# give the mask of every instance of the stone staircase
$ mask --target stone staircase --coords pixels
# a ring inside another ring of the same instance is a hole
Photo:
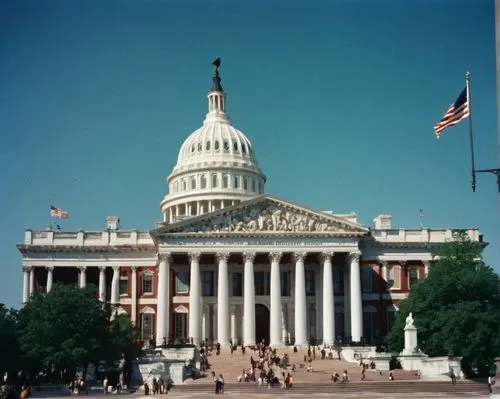
[[[306,372],[307,364],[304,360],[304,356],[307,355],[307,349],[300,350],[295,354],[292,347],[279,348],[277,353],[280,358],[287,352],[291,364],[296,364],[296,370],[293,375],[293,383],[330,383],[332,374],[336,372],[342,375],[343,371],[347,370],[351,382],[361,380],[361,368],[359,364],[342,361],[336,359],[328,360],[330,359],[321,360],[319,350],[316,354],[316,358],[312,362],[313,372]],[[254,352],[248,349],[244,356],[239,349],[232,354],[229,349],[223,348],[220,355],[218,357],[213,350],[208,358],[211,367],[205,372],[206,376],[195,380],[186,380],[183,386],[190,385],[213,385],[209,375],[213,370],[217,375],[222,374],[226,383],[232,383],[237,381],[237,377],[242,374],[243,369],[249,369],[251,355],[255,361],[258,359],[258,352]],[[388,372],[381,372],[374,370],[366,370],[364,382],[387,381],[389,383]],[[416,373],[402,370],[394,370],[393,373],[395,380],[418,380]],[[275,370],[277,374],[281,372],[278,366]],[[240,383],[244,386],[252,383]]]

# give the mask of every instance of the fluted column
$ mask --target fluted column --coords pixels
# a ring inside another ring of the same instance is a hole
[[[282,256],[282,252],[270,252],[269,256],[271,263],[270,290],[270,346],[274,347],[283,346],[282,333],[282,310],[281,295],[280,272],[280,261]]]
[[[131,290],[131,297],[132,301],[131,306],[131,322],[135,327],[137,324],[137,267],[132,265],[131,269],[132,273]]]
[[[238,345],[237,329],[236,312],[236,306],[231,304],[230,309],[230,330],[231,340],[233,344],[234,345]]]
[[[35,280],[34,269],[32,266],[29,270],[29,294],[30,296],[34,294],[35,288]]]
[[[27,303],[29,299],[30,293],[30,272],[31,268],[27,267],[23,267],[23,304]]]
[[[195,345],[199,345],[202,339],[201,334],[201,291],[200,268],[199,261],[202,253],[197,252],[192,252],[188,254],[190,259],[190,277],[189,300],[189,338],[192,339]]]
[[[335,307],[334,294],[333,277],[332,262],[331,262],[334,252],[330,251],[322,252],[323,268],[323,342],[325,346],[333,345],[335,341]]]
[[[78,266],[79,272],[79,287],[81,288],[85,288],[86,284],[86,267],[84,266],[80,266],[79,268]]]
[[[161,345],[164,337],[166,339],[168,335],[167,327],[168,323],[168,285],[169,265],[171,261],[171,253],[160,253],[158,256],[159,260],[158,277],[158,286],[157,309],[156,339],[157,345]]]
[[[99,297],[100,301],[105,302],[106,298],[106,276],[105,271],[106,273],[106,267],[104,266],[100,266],[99,269]]]
[[[113,266],[113,276],[111,286],[111,299],[110,304],[115,305],[119,304],[119,287],[120,267],[118,266]]]
[[[359,253],[350,253],[349,257],[350,259],[350,287],[351,309],[351,333],[352,341],[357,342],[361,340],[363,328],[362,321],[362,303],[361,290],[360,267],[359,262],[361,254]]]
[[[294,297],[295,301],[295,346],[308,346],[307,337],[307,318],[306,297],[305,274],[305,270],[304,261],[307,255],[307,252],[298,252],[294,254],[295,264],[295,293]]]
[[[423,261],[424,269],[425,273],[425,277],[427,277],[429,273],[429,266],[430,262],[428,261]]]
[[[52,266],[48,267],[46,267],[47,272],[47,276],[46,291],[48,293],[51,291],[53,283],[53,275],[54,267]]]
[[[229,326],[229,296],[228,267],[227,262],[230,256],[229,252],[224,252],[222,253],[217,253],[216,258],[218,262],[218,293],[217,297],[218,315],[217,321],[218,331],[218,343],[222,346],[229,346],[230,337]]]
[[[244,302],[243,325],[243,346],[252,346],[256,344],[255,339],[255,295],[254,272],[254,264],[253,264],[256,254],[252,252],[243,252],[244,268]]]

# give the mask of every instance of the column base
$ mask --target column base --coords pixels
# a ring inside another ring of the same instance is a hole
[[[247,347],[256,346],[256,345],[255,341],[247,341],[249,342],[245,342],[244,341],[243,346]]]
[[[286,346],[283,341],[278,341],[280,342],[271,343],[268,345],[272,348],[282,347]]]

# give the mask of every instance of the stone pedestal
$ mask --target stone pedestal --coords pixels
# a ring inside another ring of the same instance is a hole
[[[405,326],[404,333],[404,340],[405,344],[404,349],[402,353],[404,355],[411,355],[416,353],[418,345],[417,336],[417,328],[412,324],[410,324]]]

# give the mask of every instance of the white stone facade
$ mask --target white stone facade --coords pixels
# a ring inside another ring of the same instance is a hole
[[[50,290],[56,282],[73,283],[83,287],[90,283],[97,286],[100,299],[116,305],[119,312],[127,313],[140,330],[143,339],[185,338],[197,344],[205,339],[227,345],[231,342],[252,345],[264,338],[274,346],[292,343],[305,346],[313,338],[330,346],[337,339],[372,342],[383,339],[394,318],[398,302],[406,296],[412,284],[426,276],[433,252],[442,244],[453,239],[452,229],[391,229],[391,215],[382,215],[374,220],[376,228],[370,229],[358,223],[355,214],[344,215],[313,210],[264,193],[266,178],[258,165],[252,144],[243,133],[231,126],[226,111],[226,97],[216,70],[213,87],[208,96],[209,110],[202,127],[189,136],[181,148],[177,163],[167,180],[169,192],[159,204],[164,220],[149,232],[119,229],[117,218],[109,218],[106,231],[55,232],[26,230],[24,243],[18,246],[23,258],[23,302],[27,302],[35,290]],[[472,240],[482,241],[478,229],[465,229]]]

